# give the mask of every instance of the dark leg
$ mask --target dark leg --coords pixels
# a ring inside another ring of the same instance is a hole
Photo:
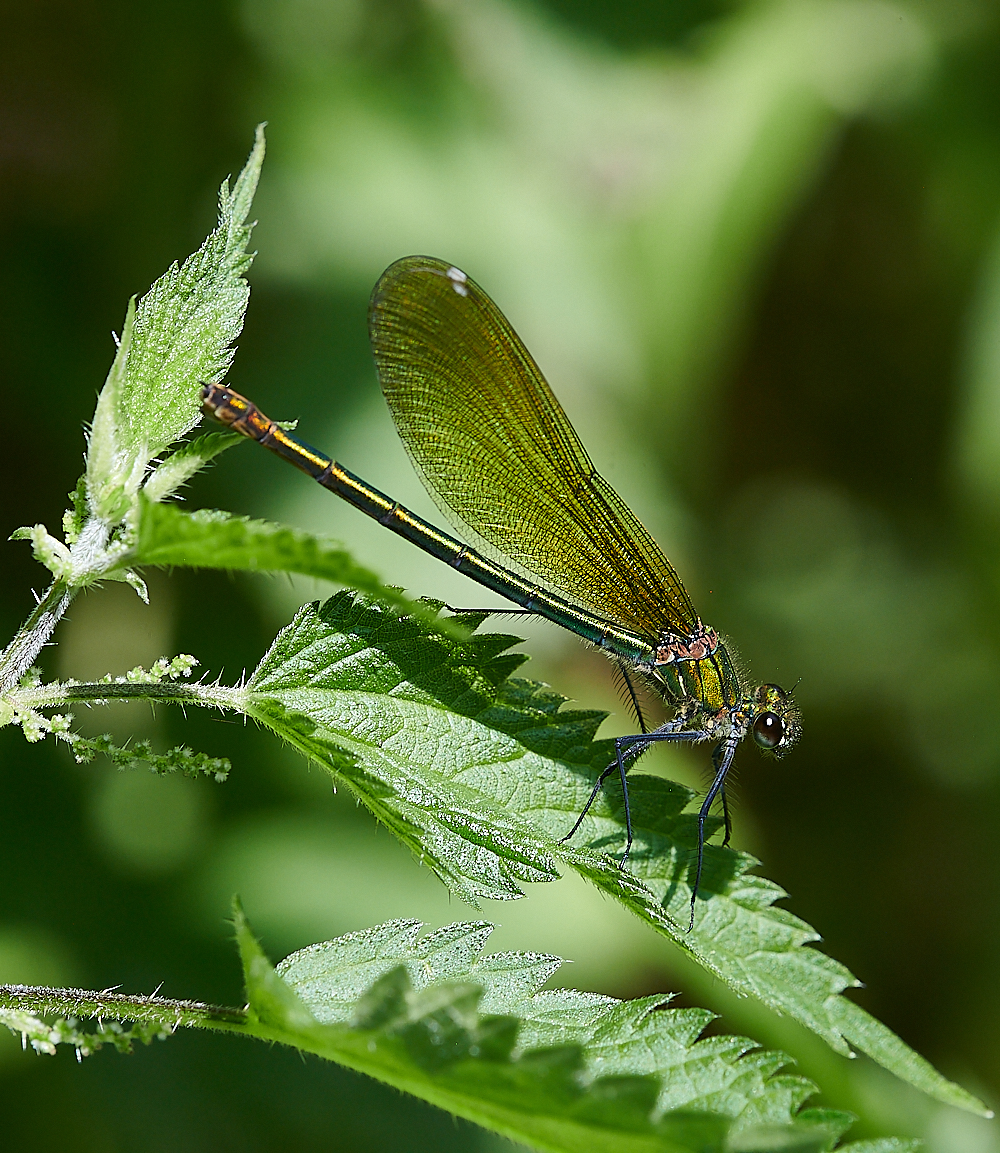
[[[616,760],[623,792],[623,799],[627,836],[625,851],[619,863],[620,868],[624,869],[628,860],[632,845],[633,837],[630,808],[630,802],[624,762],[621,749],[618,747]]]
[[[723,808],[725,833],[722,847],[728,846],[732,831],[732,826],[724,778],[719,790],[719,795],[721,799]],[[721,743],[713,751],[712,757],[713,769],[718,772],[725,746]]]
[[[725,781],[720,788],[720,795],[722,802],[723,808],[725,832],[724,839],[722,843],[723,847],[728,846],[731,838],[732,829],[732,825],[725,786]]]
[[[618,769],[618,761],[611,764],[600,774],[584,807],[570,831],[564,837],[560,839],[559,843],[565,843],[576,833],[594,802],[605,780]]]
[[[698,841],[696,875],[692,890],[690,919],[688,931],[693,929],[696,899],[703,869],[704,846],[705,842],[704,826],[712,804],[722,789],[738,743],[736,739],[730,737],[718,745],[713,755],[713,764],[718,765],[715,777],[698,814]]]
[[[600,775],[582,811],[571,829],[559,842],[564,843],[576,833],[597,797],[605,780],[617,770],[622,781],[627,837],[626,850],[620,863],[623,868],[627,862],[633,839],[626,774],[627,768],[651,745],[660,741],[699,741],[707,738],[708,734],[701,731],[677,731],[675,726],[681,722],[671,722],[652,732],[616,738],[616,759]]]
[[[649,734],[620,738],[616,740],[617,764],[622,784],[627,837],[626,849],[619,863],[624,870],[629,857],[633,840],[629,798],[623,754],[634,748],[636,751],[628,758],[632,763],[655,742],[660,741],[682,740],[693,741],[704,739],[708,733],[667,731],[668,725]],[[612,765],[606,773],[616,766]],[[671,726],[679,722],[670,722]]]

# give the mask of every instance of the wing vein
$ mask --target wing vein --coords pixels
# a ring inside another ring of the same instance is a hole
[[[492,300],[469,278],[455,280],[455,269],[434,258],[408,257],[390,267],[375,286],[369,311],[370,336],[381,384],[401,438],[426,488],[452,523],[504,563],[618,625],[654,642],[663,631],[689,635],[698,619],[677,574],[646,529],[598,471],[530,354]]]

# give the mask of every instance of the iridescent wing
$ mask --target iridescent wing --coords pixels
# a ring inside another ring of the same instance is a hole
[[[489,296],[460,270],[432,257],[408,257],[393,264],[376,283],[369,309],[369,332],[382,388],[402,440],[424,484],[443,512],[474,543],[483,542],[512,566],[618,626],[640,634],[654,644],[663,630],[687,636],[697,624],[696,614],[676,572],[640,521],[595,469],[583,445],[527,349]]]

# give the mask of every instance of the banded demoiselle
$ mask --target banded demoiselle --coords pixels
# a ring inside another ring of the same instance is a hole
[[[438,259],[417,256],[401,259],[387,269],[374,288],[369,309],[370,338],[382,389],[402,440],[425,487],[465,540],[446,534],[278,426],[239,393],[217,383],[203,386],[205,411],[288,460],[383,525],[520,607],[509,611],[541,615],[603,650],[620,667],[643,731],[615,739],[616,758],[598,777],[585,807],[564,840],[574,836],[606,780],[617,772],[622,787],[627,841],[621,864],[625,867],[633,840],[626,771],[656,742],[713,742],[713,779],[698,813],[696,870],[692,887],[690,929],[703,868],[706,819],[717,797],[723,804],[726,845],[732,832],[725,784],[738,743],[749,733],[760,748],[778,756],[787,752],[799,734],[799,715],[791,694],[770,683],[752,687],[718,632],[702,622],[674,568],[632,511],[595,469],[583,445],[527,349],[489,296],[461,270]],[[647,732],[635,692],[636,680],[650,688],[674,711],[671,720]]]

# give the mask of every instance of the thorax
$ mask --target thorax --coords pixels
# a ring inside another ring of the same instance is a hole
[[[699,660],[679,660],[656,666],[653,673],[655,679],[662,687],[666,695],[679,705],[689,704],[695,711],[712,714],[746,707],[746,693],[741,674],[725,643],[721,639],[713,652]]]

